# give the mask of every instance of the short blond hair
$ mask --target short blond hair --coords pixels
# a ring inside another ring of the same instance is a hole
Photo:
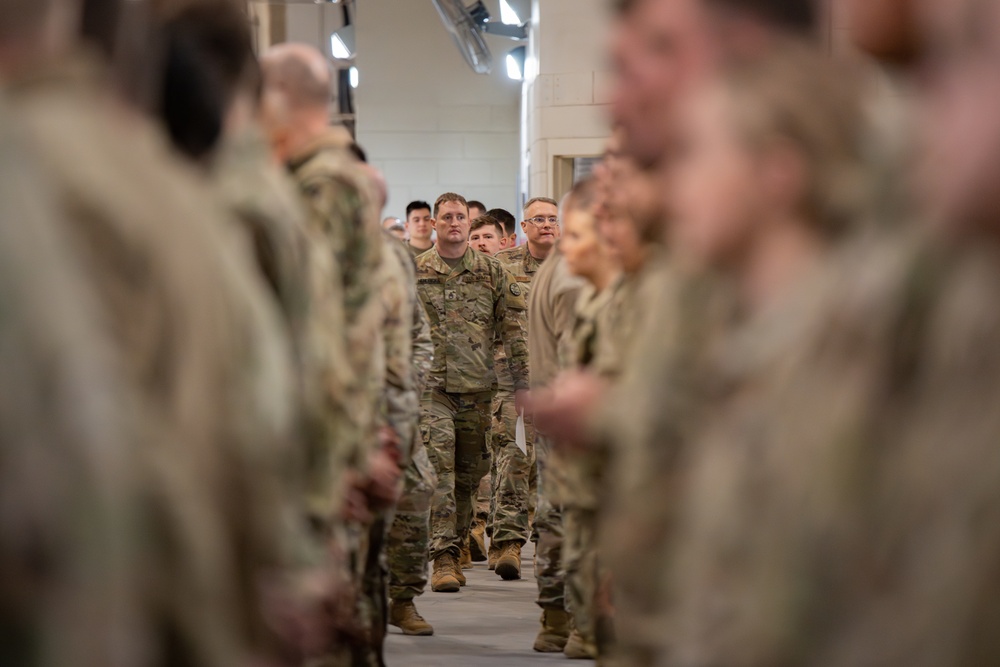
[[[534,204],[539,203],[543,203],[550,204],[558,208],[560,204],[555,200],[548,197],[536,197],[529,199],[522,209],[522,214],[525,214],[528,209]]]
[[[448,192],[441,195],[437,198],[434,204],[433,215],[436,219],[440,208],[444,203],[453,202],[457,202],[461,204],[465,207],[468,213],[468,202],[463,196],[455,193]]]

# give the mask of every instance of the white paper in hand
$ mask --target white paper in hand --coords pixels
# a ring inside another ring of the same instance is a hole
[[[524,420],[524,412],[522,408],[516,423],[515,443],[519,450],[526,456],[528,454],[527,449],[526,430]]]

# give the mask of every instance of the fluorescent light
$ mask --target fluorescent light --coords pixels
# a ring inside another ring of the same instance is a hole
[[[523,80],[524,77],[522,65],[514,55],[508,54],[506,57],[506,65],[507,75],[510,79],[519,81]]]
[[[333,34],[331,37],[331,52],[333,56],[338,59],[349,59],[352,55],[343,40],[339,35]]]
[[[503,24],[510,25],[520,25],[521,21],[517,14],[507,0],[500,0],[500,4],[501,20]]]
[[[357,66],[352,66],[349,70],[349,76],[350,84],[352,88],[357,89],[359,84],[359,72]]]
[[[352,59],[355,54],[355,37],[353,25],[348,25],[332,33],[330,38],[331,50],[331,54],[334,58],[343,60]]]

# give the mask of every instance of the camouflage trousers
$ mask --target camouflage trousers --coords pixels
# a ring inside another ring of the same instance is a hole
[[[490,518],[492,514],[494,481],[496,476],[495,470],[496,466],[495,459],[491,454],[491,463],[489,472],[482,479],[476,491],[474,502],[474,523],[478,521],[486,523],[488,528],[490,527]]]
[[[538,484],[537,505],[534,522],[533,538],[536,542],[535,572],[538,589],[537,603],[541,608],[561,610],[565,609],[564,590],[564,578],[562,572],[563,522],[561,509],[552,503],[553,493],[551,489],[558,481],[552,477],[558,474],[557,470],[546,465],[550,456],[551,444],[545,436],[536,432],[535,449]]]
[[[430,555],[433,560],[447,552],[458,558],[468,535],[473,513],[473,498],[480,482],[489,469],[490,457],[485,438],[490,425],[492,392],[469,394],[451,394],[435,388],[426,392],[422,402],[421,431],[427,446],[427,452],[437,477],[437,487],[432,502]]]
[[[389,597],[393,600],[411,600],[422,594],[426,587],[427,579],[430,536],[430,516],[432,499],[436,486],[436,477],[423,442],[418,442],[413,455],[413,459],[404,474],[404,486],[388,536],[387,545],[387,556],[389,572]]]
[[[597,550],[597,516],[595,511],[564,505],[562,514],[564,537],[562,551],[563,571],[565,583],[565,600],[566,610],[572,615],[575,629],[590,643],[597,645],[597,624],[596,603],[600,579]]]
[[[359,608],[359,615],[365,626],[368,641],[352,648],[352,667],[384,667],[384,646],[388,623],[388,612],[386,595],[388,578],[385,547],[388,528],[392,521],[392,509],[377,514],[368,531],[367,542],[363,557],[363,574],[361,580],[361,592]]]
[[[532,470],[534,466],[534,445],[535,435],[533,426],[528,419],[525,424],[528,454],[522,453],[515,442],[517,416],[513,393],[503,392],[496,396],[493,402],[493,422],[490,441],[494,470],[490,523],[493,541],[500,543],[510,541],[527,542],[529,535],[529,517]]]

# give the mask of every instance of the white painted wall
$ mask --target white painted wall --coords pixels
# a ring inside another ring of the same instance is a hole
[[[522,196],[561,196],[554,182],[554,162],[560,156],[593,156],[601,153],[609,131],[606,105],[610,78],[606,72],[606,45],[610,23],[607,14],[608,0],[532,0],[532,26],[522,116],[522,131],[524,139],[522,169],[524,175]]]
[[[404,216],[406,203],[417,198],[432,202],[442,192],[454,191],[492,206],[515,210],[520,159],[520,83],[507,79],[503,63],[507,52],[518,44],[512,41],[488,36],[495,63],[493,75],[477,75],[468,67],[443,26],[431,0],[363,0],[358,2],[355,20],[360,81],[355,100],[358,140],[368,153],[371,162],[385,173],[391,190],[386,215]],[[490,11],[499,18],[497,2],[487,2]]]

